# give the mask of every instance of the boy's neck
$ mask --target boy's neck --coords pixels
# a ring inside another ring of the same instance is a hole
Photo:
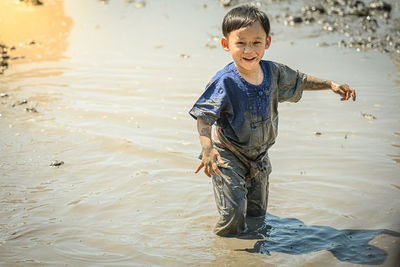
[[[245,70],[241,69],[236,66],[237,69],[240,75],[248,82],[255,85],[258,85],[262,83],[264,79],[264,72],[260,62],[257,69],[252,71]]]

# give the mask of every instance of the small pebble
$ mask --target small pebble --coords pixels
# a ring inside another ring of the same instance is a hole
[[[320,132],[314,132],[314,135],[319,136],[323,134]]]
[[[374,115],[365,113],[361,113],[362,117],[368,120],[373,120],[377,119]]]

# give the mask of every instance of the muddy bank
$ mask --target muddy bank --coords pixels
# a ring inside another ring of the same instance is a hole
[[[370,1],[360,0],[334,0],[312,1],[297,1],[295,2],[284,0],[272,0],[268,1],[256,1],[250,2],[267,10],[269,6],[278,3],[284,7],[282,13],[278,14],[272,14],[272,18],[275,22],[283,24],[287,26],[298,27],[314,27],[319,34],[331,34],[332,38],[338,41],[318,43],[319,46],[337,45],[342,48],[350,48],[359,51],[364,50],[375,50],[383,53],[400,54],[400,28],[399,3],[393,0],[393,3],[377,0]],[[250,3],[247,1],[221,0],[220,3],[224,8],[230,8],[237,4]]]

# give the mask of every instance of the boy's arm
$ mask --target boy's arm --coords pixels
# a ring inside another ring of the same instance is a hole
[[[200,141],[202,149],[202,160],[200,164],[194,173],[198,173],[204,166],[204,171],[207,176],[211,177],[217,175],[222,175],[218,168],[217,163],[224,164],[221,158],[219,153],[213,146],[211,139],[211,132],[212,126],[206,123],[198,117],[197,120],[197,127]]]
[[[321,79],[308,75],[307,74],[305,86],[304,90],[319,90],[330,89],[334,92],[338,94],[342,97],[341,100],[348,100],[351,96],[354,102],[356,99],[356,94],[353,88],[346,84],[340,84],[333,81]]]

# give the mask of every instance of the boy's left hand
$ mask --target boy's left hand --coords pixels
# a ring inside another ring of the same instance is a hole
[[[351,96],[354,102],[356,99],[356,95],[355,90],[348,85],[346,84],[340,84],[332,81],[331,83],[331,87],[332,91],[338,94],[342,97],[341,100],[341,101],[348,100]]]

